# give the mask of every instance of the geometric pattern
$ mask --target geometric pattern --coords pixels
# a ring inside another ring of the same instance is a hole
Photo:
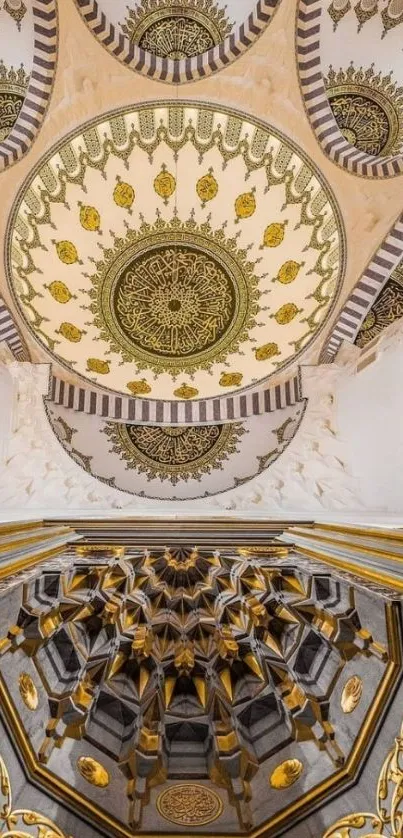
[[[56,562],[25,583],[20,606],[0,643],[3,677],[21,712],[36,716],[26,727],[40,763],[71,784],[73,770],[84,777],[85,795],[98,801],[97,788],[113,787],[119,824],[147,831],[158,795],[158,808],[178,819],[179,807],[167,809],[165,793],[177,783],[200,782],[218,790],[234,832],[246,831],[276,813],[283,803],[297,805],[313,775],[330,783],[345,764],[365,717],[367,704],[386,672],[389,654],[380,621],[376,624],[380,639],[371,633],[371,597],[322,568],[297,562],[280,545],[232,550],[199,550],[188,546],[154,549],[92,548],[81,548],[58,568]],[[353,680],[354,686],[347,737],[340,703]],[[372,670],[370,682],[365,677],[367,661]],[[109,806],[116,812],[115,801],[108,797]]]
[[[8,346],[17,361],[30,361],[30,357],[29,352],[16,326],[13,318],[2,297],[0,295],[0,343],[4,341]]]
[[[396,321],[403,317],[403,266],[401,265],[395,269],[363,322],[355,340],[355,344],[363,349],[369,343],[381,334],[383,330]]]

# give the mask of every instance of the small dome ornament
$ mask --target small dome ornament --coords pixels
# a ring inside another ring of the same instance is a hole
[[[343,689],[341,700],[341,708],[345,714],[351,714],[356,708],[361,700],[363,689],[363,682],[359,676],[352,676],[346,683]]]
[[[292,786],[300,777],[303,771],[303,764],[297,759],[289,759],[277,766],[271,774],[269,781],[272,788],[278,790],[284,790]]]
[[[88,756],[82,756],[77,761],[77,767],[82,777],[90,784],[102,788],[109,786],[110,779],[108,771],[99,762]]]
[[[34,711],[38,708],[39,701],[37,689],[31,677],[28,673],[22,672],[19,677],[19,691],[22,699],[25,705],[29,710]]]

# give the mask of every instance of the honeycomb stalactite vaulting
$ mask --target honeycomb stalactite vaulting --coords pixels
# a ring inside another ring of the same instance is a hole
[[[271,795],[289,787],[299,793],[298,783],[309,767],[292,752],[299,742],[309,743],[330,774],[343,766],[348,755],[329,716],[329,704],[349,662],[372,657],[383,667],[388,652],[361,623],[352,591],[325,574],[313,575],[295,567],[283,546],[256,550],[243,548],[236,552],[198,550],[184,547],[156,550],[97,549],[92,556],[87,547],[64,569],[53,567],[26,585],[17,621],[0,643],[4,673],[23,655],[23,701],[31,714],[38,706],[44,720],[35,735],[38,760],[45,766],[74,742],[83,742],[76,767],[88,786],[109,786],[112,765],[117,763],[128,800],[128,824],[140,828],[154,788],[178,780],[206,782],[216,788],[216,804],[210,799],[214,820],[221,812],[217,797],[226,796],[242,831],[254,826],[252,782],[261,770]],[[208,795],[200,786],[200,812],[205,811]],[[181,797],[181,807],[189,795],[186,788]],[[27,671],[28,658],[33,663],[30,677]],[[35,703],[26,699],[35,689]]]

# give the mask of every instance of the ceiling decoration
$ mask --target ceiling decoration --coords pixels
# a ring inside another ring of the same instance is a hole
[[[401,40],[403,29],[403,6],[400,0],[360,0],[356,4],[346,0],[316,1],[301,0],[299,10],[299,27],[297,35],[298,58],[302,90],[308,115],[314,130],[326,154],[333,160],[355,174],[372,177],[389,177],[403,172],[403,73],[401,57]],[[313,67],[319,67],[322,75],[312,72]],[[369,56],[376,60],[372,63],[368,60]]]
[[[262,472],[275,462],[287,447],[297,432],[304,414],[305,402],[262,416],[252,417],[242,422],[219,424],[162,426],[109,421],[48,403],[46,409],[48,419],[57,438],[72,459],[89,474],[115,488],[137,495],[165,500],[186,500],[213,495],[241,485]]]
[[[27,347],[16,325],[13,317],[1,296],[0,297],[0,343],[5,342],[17,361],[30,361],[30,355]]]
[[[344,781],[351,780],[364,745],[368,746],[395,674],[386,638],[394,638],[391,607],[375,593],[342,581],[332,572],[284,553],[284,546],[241,550],[203,550],[185,546],[148,550],[129,550],[96,546],[62,558],[13,589],[12,616],[0,644],[3,699],[14,708],[14,727],[21,722],[40,768],[36,778],[73,801],[88,817],[124,836],[132,831],[172,833],[172,823],[192,828],[215,822],[215,828],[231,835],[262,827],[271,836]],[[353,707],[342,707],[352,683],[360,685],[361,695]],[[369,621],[376,612],[376,632]]]
[[[324,344],[319,357],[319,363],[331,363],[335,358],[343,340],[353,343],[362,324],[388,280],[401,261],[403,253],[403,213],[397,220],[382,244],[375,253],[341,310]]]
[[[363,321],[355,340],[355,344],[363,349],[367,344],[380,335],[382,331],[394,322],[403,317],[403,266],[402,262],[392,273],[375,302]]]
[[[3,0],[0,4],[0,172],[21,158],[28,150],[37,135],[46,112],[51,92],[56,64],[57,31],[56,0],[32,0],[28,3],[18,0]]]
[[[43,838],[45,835],[49,838],[67,838],[66,834],[51,820],[44,814],[40,813],[29,808],[14,808],[13,803],[13,786],[6,763],[0,754],[0,834],[6,838],[17,838],[20,836],[36,838]]]
[[[88,381],[116,392],[167,400],[217,397],[262,382],[295,360],[314,340],[335,304],[344,270],[344,234],[337,207],[330,190],[309,159],[277,131],[242,114],[213,106],[179,103],[140,106],[133,111],[121,111],[83,128],[54,148],[28,178],[14,206],[8,232],[8,271],[10,286],[27,325],[49,355]]]
[[[161,81],[175,83],[187,82],[210,75],[233,61],[254,42],[269,24],[280,0],[206,0],[129,0],[114,0],[113,5],[107,0],[75,0],[77,8],[92,33],[105,48],[127,67]]]
[[[142,397],[126,397],[106,394],[101,390],[90,389],[77,386],[55,376],[50,377],[49,395],[48,399],[55,404],[70,408],[77,412],[98,416],[104,419],[136,421],[159,425],[194,424],[204,424],[213,422],[226,422],[269,413],[302,402],[303,398],[299,372],[298,374],[280,384],[245,392],[241,394],[208,401],[198,400],[190,400],[166,402]]]

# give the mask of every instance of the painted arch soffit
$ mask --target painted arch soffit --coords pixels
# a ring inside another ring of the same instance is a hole
[[[57,60],[57,0],[0,0],[0,172],[11,166],[26,154],[34,141],[44,120],[51,95]]]
[[[241,486],[270,467],[286,449],[298,431],[305,412],[306,401],[275,411],[269,415],[251,417],[244,421],[224,423],[167,426],[105,421],[97,417],[77,412],[45,401],[46,414],[57,439],[71,458],[87,473],[113,488],[143,497],[172,501],[209,497]]]
[[[363,346],[368,342],[370,333],[375,337],[379,332],[376,323],[383,328],[391,322],[399,318],[402,304],[400,291],[401,263],[403,256],[403,212],[398,218],[388,234],[377,250],[339,312],[322,348],[319,358],[319,363],[329,363],[333,362],[344,340],[353,344],[360,333],[360,340],[357,344]],[[389,291],[383,299],[385,304],[378,307],[380,318],[371,313],[387,285],[389,285]],[[361,329],[368,332],[366,339]],[[396,272],[396,282],[392,281]]]
[[[247,50],[269,25],[280,0],[187,0],[129,0],[113,0],[75,0],[76,7],[87,26],[99,43],[124,65],[153,79],[174,84],[190,82],[208,76],[226,66]]]
[[[403,24],[403,0],[359,0],[355,3],[345,0],[300,0],[297,17],[297,56],[301,89],[308,117],[315,134],[325,153],[330,159],[353,174],[374,178],[392,177],[403,173],[403,59],[402,46]]]
[[[333,192],[310,159],[282,134],[266,124],[244,114],[215,105],[187,102],[148,104],[106,115],[72,133],[47,154],[26,180],[14,204],[7,235],[7,269],[9,285],[22,316],[33,335],[51,357],[86,381],[112,392],[164,400],[209,399],[255,387],[292,364],[313,343],[334,308],[343,280],[345,259],[344,228]]]

